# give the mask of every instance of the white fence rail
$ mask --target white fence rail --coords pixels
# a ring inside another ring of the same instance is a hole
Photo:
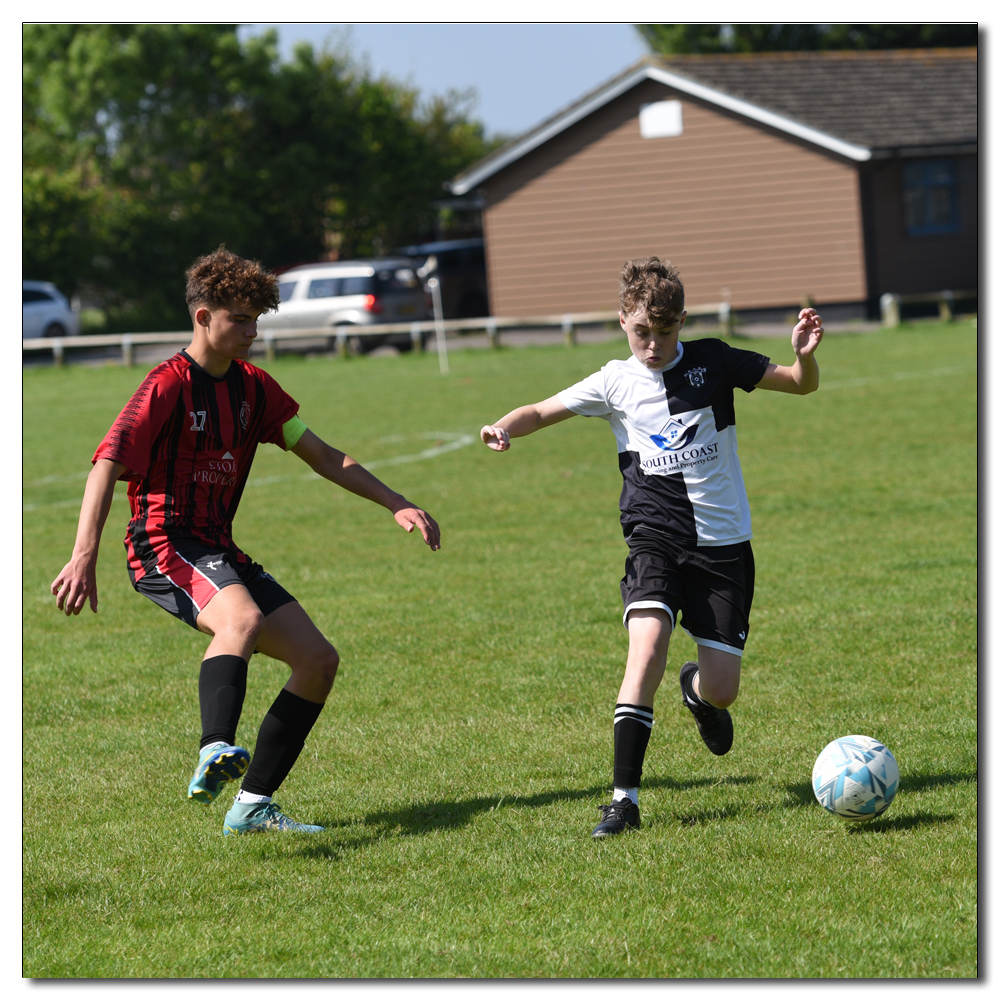
[[[886,327],[895,327],[901,324],[901,305],[914,304],[937,303],[939,310],[941,321],[949,322],[954,318],[956,301],[978,298],[978,290],[965,290],[959,291],[943,290],[937,292],[913,294],[884,293],[880,299],[880,306],[882,325]]]
[[[415,322],[259,331],[258,339],[263,341],[268,360],[274,360],[279,344],[284,341],[321,341],[346,356],[350,340],[356,337],[409,333],[414,350],[422,350],[426,335],[443,331],[443,335],[485,331],[492,347],[500,347],[502,331],[518,329],[561,328],[566,346],[575,346],[577,327],[617,322],[617,311],[606,311],[529,317],[488,317],[439,321],[431,319]],[[191,331],[154,333],[136,333],[31,339],[22,340],[25,352],[51,351],[56,365],[64,364],[69,350],[96,347],[119,347],[125,366],[134,365],[136,347],[174,344],[185,345],[191,342]],[[687,307],[689,316],[716,316],[728,336],[733,333],[732,314],[729,302]]]

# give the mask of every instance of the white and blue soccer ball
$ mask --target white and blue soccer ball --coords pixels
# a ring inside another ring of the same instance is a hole
[[[870,737],[862,735],[848,735],[833,741],[822,750],[813,766],[812,783],[815,796],[824,809],[841,818],[849,820],[864,820],[876,817],[884,813],[895,797],[899,783],[899,769],[893,754],[884,744]]]

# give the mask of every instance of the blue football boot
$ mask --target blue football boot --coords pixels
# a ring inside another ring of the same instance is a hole
[[[224,785],[243,776],[248,768],[251,757],[249,751],[242,747],[222,744],[215,744],[204,748],[200,753],[199,764],[188,788],[188,800],[208,805],[218,796]]]

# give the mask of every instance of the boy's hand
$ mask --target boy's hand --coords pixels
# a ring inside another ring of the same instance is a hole
[[[435,551],[440,549],[440,528],[433,518],[422,509],[407,505],[392,512],[397,523],[409,533],[418,527],[425,542]]]
[[[481,428],[480,435],[482,440],[490,449],[502,452],[510,449],[510,440],[508,431],[504,428],[498,425],[486,425]]]
[[[812,307],[807,307],[800,310],[798,322],[792,331],[791,342],[794,351],[797,357],[809,356],[813,354],[821,341],[824,333],[821,316]]]
[[[51,592],[57,599],[57,607],[67,615],[79,615],[88,599],[92,611],[96,613],[98,602],[96,579],[96,565],[93,561],[72,559],[61,571],[51,585]]]

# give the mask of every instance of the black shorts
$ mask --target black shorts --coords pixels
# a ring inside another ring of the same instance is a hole
[[[134,589],[176,617],[197,629],[197,616],[220,589],[233,584],[243,584],[264,616],[295,599],[258,564],[252,561],[241,567],[231,553],[212,549],[197,541],[183,540],[156,546],[158,569],[137,579],[130,567],[129,573]]]
[[[749,541],[728,545],[698,547],[695,542],[673,537],[640,525],[628,538],[629,550],[621,590],[624,606],[623,621],[626,627],[629,611],[646,608],[659,608],[669,613],[672,627],[676,627],[678,615],[682,614],[681,625],[696,643],[742,656],[749,630],[749,615],[753,596],[755,571],[753,554]]]

